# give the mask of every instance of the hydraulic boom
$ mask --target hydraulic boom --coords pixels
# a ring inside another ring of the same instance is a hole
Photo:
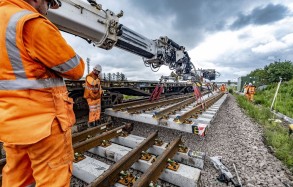
[[[61,0],[62,6],[58,10],[49,10],[48,18],[61,30],[80,37],[100,48],[108,50],[115,46],[143,57],[143,60],[146,66],[151,68],[155,72],[163,65],[169,66],[170,69],[175,71],[177,75],[182,76],[187,79],[194,76],[195,68],[191,61],[189,56],[184,47],[175,42],[167,37],[161,37],[155,40],[151,40],[147,38],[119,23],[119,18],[123,16],[122,10],[118,15],[109,10],[103,10],[101,5],[92,0],[88,0],[88,3],[80,0]]]

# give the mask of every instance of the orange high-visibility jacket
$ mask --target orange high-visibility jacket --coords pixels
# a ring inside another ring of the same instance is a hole
[[[248,93],[251,94],[255,94],[255,86],[251,85],[253,86],[248,86]]]
[[[225,85],[221,85],[220,90],[222,91],[226,91],[226,89]]]
[[[100,99],[103,92],[102,89],[101,85],[100,78],[92,72],[86,76],[86,80],[84,94],[84,98],[89,99],[87,98],[94,99]]]
[[[0,47],[1,45],[0,61],[0,141],[13,144],[29,144],[34,143],[50,135],[52,123],[58,121],[61,125],[62,129],[65,130],[75,123],[75,117],[72,109],[73,105],[73,101],[69,97],[62,77],[73,79],[80,79],[84,71],[84,62],[65,41],[57,27],[52,24],[49,20],[40,14],[30,5],[24,1],[20,0],[0,0]]]

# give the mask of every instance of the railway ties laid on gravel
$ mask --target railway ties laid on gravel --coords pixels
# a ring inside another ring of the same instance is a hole
[[[220,107],[225,100],[228,94],[218,93],[215,92],[214,94],[210,94],[206,93],[202,98],[201,102],[191,95],[169,99],[165,99],[161,101],[143,103],[133,103],[132,106],[130,102],[124,107],[121,105],[112,108],[106,109],[105,114],[115,117],[129,120],[139,122],[155,125],[177,130],[195,134],[202,135],[203,136],[211,123]]]
[[[90,184],[89,186],[138,186],[147,186],[151,183],[155,184],[158,178],[172,184],[179,186],[194,187],[198,185],[201,169],[203,169],[204,157],[204,153],[197,152],[190,150],[182,144],[181,137],[178,137],[169,143],[165,143],[158,140],[158,132],[153,132],[152,134],[145,138],[125,133],[124,130],[129,130],[130,126],[124,125],[123,126],[113,129],[83,141],[74,143],[73,147],[75,152],[79,152],[76,155],[76,163],[74,163],[73,175],[77,178],[85,182]],[[103,162],[87,156],[82,159],[81,153],[87,150],[94,154],[115,162],[115,164],[111,166]],[[144,173],[138,178],[127,171],[131,168]],[[107,140],[111,140],[109,142],[105,143]]]

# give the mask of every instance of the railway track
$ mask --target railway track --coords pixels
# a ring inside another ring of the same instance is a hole
[[[132,124],[124,124],[119,127],[106,123],[95,127],[91,128],[81,132],[73,134],[72,138],[75,155],[75,160],[73,172],[74,176],[85,182],[90,183],[89,186],[148,186],[155,183],[158,178],[178,186],[197,186],[200,176],[200,172],[203,167],[204,154],[194,152],[183,145],[180,137],[168,143],[161,142],[158,138],[158,132],[154,132],[146,138],[129,134],[132,128]],[[111,166],[100,161],[83,155],[87,151],[115,162],[115,164]],[[130,167],[131,168],[145,173],[139,179],[129,171]],[[5,158],[0,160],[0,169],[1,171],[6,162]]]
[[[124,105],[122,104],[115,106],[112,108],[106,109],[105,114],[111,116],[128,120],[133,121],[145,123],[164,127],[186,132],[200,135],[204,135],[209,126],[214,118],[221,105],[226,99],[227,95],[222,93],[212,93],[207,92],[203,93],[203,97],[199,99],[189,94],[189,95],[167,99],[164,99],[160,101],[150,102],[143,103],[139,101],[137,102],[130,102]]]
[[[107,186],[111,185],[116,186],[155,186],[158,179],[162,180],[177,186],[199,186],[200,178],[200,173],[203,168],[205,154],[191,150],[182,143],[181,137],[178,137],[170,142],[163,142],[159,141],[158,132],[154,132],[146,138],[129,134],[133,126],[129,124],[115,125],[111,123],[105,123],[98,126],[80,132],[74,133],[72,138],[75,155],[75,160],[73,174],[75,177],[89,184],[89,186]],[[226,98],[226,94],[218,93],[212,95],[206,94],[200,102],[190,95],[179,96],[161,99],[161,101],[151,102],[129,102],[115,106],[111,109],[106,110],[106,114],[127,119],[130,115],[130,120],[141,122],[142,116],[144,116],[144,122],[165,127],[200,135],[204,135],[208,126]],[[84,155],[86,151],[114,162],[116,163],[111,165]],[[144,173],[139,177],[129,171],[133,169]],[[0,160],[0,172],[6,162],[5,158]],[[80,122],[76,125],[86,124],[85,120]],[[0,185],[3,177],[0,173]]]
[[[84,141],[73,145],[75,151],[79,150],[83,151],[89,149],[89,152],[115,162],[116,163],[111,166],[105,163],[87,156],[84,156],[83,160],[77,159],[79,162],[74,163],[73,175],[77,178],[89,184],[88,186],[120,186],[144,186],[155,185],[156,181],[160,179],[172,184],[179,186],[193,187],[198,186],[200,176],[200,172],[203,167],[204,159],[204,153],[197,152],[190,150],[184,146],[180,136],[171,142],[167,143],[158,140],[158,132],[154,132],[147,137],[146,138],[129,134],[122,134],[116,133],[115,136],[108,137],[109,131],[99,135],[97,137],[86,140],[87,142],[94,138],[99,146],[90,146]],[[130,168],[137,170],[144,173],[139,178],[130,172]],[[111,140],[103,145],[102,145],[100,140],[104,139]],[[119,127],[112,130],[118,133],[118,129],[123,129],[123,127]],[[79,148],[82,143],[85,148]]]

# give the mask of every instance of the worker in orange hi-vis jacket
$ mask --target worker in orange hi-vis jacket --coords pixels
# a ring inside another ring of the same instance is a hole
[[[227,91],[227,89],[225,85],[225,84],[222,84],[220,88],[220,91],[224,93],[228,92]]]
[[[248,96],[248,100],[252,102],[253,100],[254,102],[254,95],[256,92],[256,87],[251,83],[249,83],[247,90]]]
[[[101,81],[100,81],[102,69],[100,65],[96,65],[91,73],[86,76],[86,81],[85,85],[84,98],[86,99],[89,106],[89,120],[88,122],[89,126],[95,126],[100,122],[101,108],[101,98],[103,91],[102,92]]]
[[[84,70],[84,62],[67,43],[56,26],[45,17],[49,8],[56,9],[60,7],[60,1],[48,0],[0,0],[0,51],[0,138],[0,142],[4,142],[4,147],[6,154],[6,164],[2,171],[2,187],[36,186],[69,186],[72,172],[73,153],[71,131],[71,127],[75,122],[75,116],[73,110],[73,99],[68,97],[68,93],[63,78],[78,80],[83,76]]]

